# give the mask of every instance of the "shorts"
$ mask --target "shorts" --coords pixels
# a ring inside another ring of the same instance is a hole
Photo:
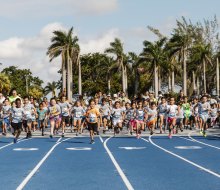
[[[62,116],[62,122],[66,123],[64,124],[69,124],[70,122],[69,116]]]
[[[135,120],[136,124],[144,124],[144,121],[142,120]]]
[[[176,120],[176,124],[179,125],[183,123],[183,118],[177,118]]]
[[[13,123],[12,121],[11,125],[14,130],[14,131],[19,130],[23,129],[22,128],[22,122],[17,123]]]
[[[8,128],[10,125],[10,121],[8,116],[7,118],[5,118],[3,119],[3,123],[7,125]]]
[[[112,121],[113,126],[115,126],[119,124],[120,123],[121,123],[123,122],[119,119],[115,120],[114,118]]]
[[[88,130],[91,131],[97,132],[98,124],[96,123],[88,123]]]
[[[42,119],[44,120],[38,120],[38,125],[39,127],[44,126],[44,121],[46,120]]]
[[[174,117],[168,117],[167,122],[171,124],[173,121],[173,120],[177,119]]]
[[[61,120],[60,116],[59,115],[57,116],[50,117],[50,121],[54,121],[56,123],[60,122]]]
[[[23,120],[23,124],[24,128],[27,128],[29,123],[30,125],[32,122],[32,120],[30,119],[26,120]]]
[[[166,115],[166,113],[159,113],[159,116],[161,116],[165,117]]]
[[[129,123],[130,123],[130,125],[134,128],[136,128],[136,121],[133,119],[131,119]]]
[[[147,126],[150,127],[153,125],[155,125],[155,124],[157,120],[156,118],[154,119],[153,119],[149,121],[147,121]]]
[[[82,120],[82,118],[80,117],[74,117],[73,120],[75,121]]]
[[[191,113],[189,112],[185,112],[184,114],[184,118],[185,118],[189,119],[191,115]]]
[[[102,120],[104,120],[104,119],[108,120],[108,115],[104,115],[103,117],[102,115]]]
[[[199,117],[203,122],[207,122],[207,121],[209,117],[209,115],[199,115]]]

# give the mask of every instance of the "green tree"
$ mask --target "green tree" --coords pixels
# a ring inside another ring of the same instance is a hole
[[[46,95],[50,93],[52,93],[52,97],[55,97],[56,95],[57,84],[54,80],[52,83],[48,82],[43,91],[44,91],[44,95]]]
[[[0,73],[0,92],[1,92],[6,95],[9,93],[11,87],[11,83],[8,76],[6,74]]]

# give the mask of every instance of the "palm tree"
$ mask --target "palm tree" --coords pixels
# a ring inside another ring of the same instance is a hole
[[[68,32],[62,31],[55,31],[53,32],[54,36],[50,39],[52,44],[48,47],[47,55],[49,55],[50,61],[59,56],[61,56],[62,60],[62,86],[63,92],[66,88],[67,90],[68,99],[71,100],[72,98],[72,77],[72,69],[74,62],[76,65],[78,61],[79,49],[79,45],[77,44],[78,40],[77,36],[73,36],[73,26]],[[66,76],[68,76],[67,83],[66,82]]]
[[[203,75],[203,82],[204,88],[204,92],[205,94],[207,90],[206,86],[207,88],[206,79],[206,65],[208,62],[211,66],[212,65],[211,58],[212,57],[211,48],[210,44],[206,44],[208,45],[201,43],[194,45],[192,49],[192,58],[194,63],[198,63],[200,66],[200,64],[202,65]]]
[[[55,97],[56,95],[56,91],[58,84],[57,83],[53,81],[52,83],[48,82],[44,89],[44,95],[46,95],[50,93],[52,93],[52,97]]]
[[[114,42],[111,42],[110,44],[110,48],[107,48],[105,51],[105,53],[109,53],[114,55],[115,57],[116,55],[116,64],[119,70],[121,70],[122,74],[122,87],[123,91],[127,94],[127,68],[124,61],[125,57],[124,51],[123,49],[123,45],[120,39],[116,38],[115,38]]]
[[[144,48],[143,47],[143,52],[141,53],[142,59],[144,59],[147,61],[152,63],[154,68],[154,80],[155,96],[158,96],[159,85],[158,82],[158,69],[160,65],[162,65],[166,58],[166,54],[164,50],[164,46],[166,42],[166,38],[162,38],[155,42],[145,41],[143,42]]]

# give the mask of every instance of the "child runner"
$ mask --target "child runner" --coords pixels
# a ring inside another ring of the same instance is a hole
[[[95,102],[94,100],[90,100],[89,105],[90,106],[86,113],[85,114],[88,125],[88,128],[90,132],[90,136],[91,140],[90,144],[94,144],[95,143],[94,138],[94,132],[96,132],[98,127],[98,118],[100,115],[99,111],[96,107],[95,109]]]
[[[115,102],[115,106],[112,110],[112,114],[111,112],[112,118],[112,122],[114,130],[114,135],[118,134],[122,129],[123,115],[123,111],[120,106],[120,102],[118,101]]]
[[[216,123],[216,121],[218,113],[216,112],[218,112],[217,108],[217,104],[215,103],[213,104],[211,104],[210,117],[211,120],[210,127],[214,127],[214,126]]]
[[[17,139],[19,138],[22,128],[22,119],[24,114],[24,110],[21,106],[21,102],[20,98],[17,98],[15,101],[15,105],[17,106],[13,107],[12,107],[11,111],[12,119],[12,124],[11,122],[12,127],[14,130],[14,134],[15,138],[14,139],[14,143],[17,143]]]
[[[143,108],[143,103],[140,101],[139,100],[135,115],[136,121],[136,137],[139,139],[140,138],[141,130],[144,130],[145,112]]]
[[[102,103],[100,107],[101,118],[101,122],[103,125],[103,131],[104,135],[107,129],[108,131],[107,127],[107,123],[109,119],[110,113],[109,105],[107,103],[106,99],[104,98],[103,97],[101,101]]]
[[[188,97],[184,96],[184,101],[182,105],[182,106],[184,113],[184,128],[187,129],[188,129],[188,125],[189,119],[191,115],[191,107],[189,103],[188,102]],[[190,125],[190,130],[192,130],[191,126]]]
[[[75,130],[76,128],[76,136],[78,136],[78,133],[81,133],[81,126],[82,116],[83,116],[85,112],[83,106],[82,108],[81,103],[80,101],[76,101],[74,106],[72,110],[73,118],[73,125]]]
[[[165,97],[162,97],[161,100],[161,102],[158,106],[158,111],[160,122],[160,133],[162,133],[163,131],[162,126],[164,125],[164,133],[165,131],[165,123],[167,108],[167,103]]]
[[[157,120],[157,109],[156,104],[155,102],[151,102],[150,107],[148,110],[146,117],[147,119],[147,125],[150,130],[150,135],[153,135],[155,127]]]
[[[200,125],[200,132],[205,138],[206,136],[207,121],[209,117],[210,105],[207,101],[207,96],[205,95],[204,94],[201,98],[201,102],[199,103],[198,104],[199,121]]]
[[[54,131],[55,129],[58,130],[60,123],[60,119],[61,121],[60,116],[61,110],[59,105],[56,102],[55,98],[51,98],[50,103],[50,107],[49,105],[48,111],[50,122],[50,138],[53,138]]]
[[[45,108],[44,110],[43,103],[41,103],[40,102],[39,107],[37,110],[38,122],[38,126],[42,133],[42,136],[44,136],[44,132],[45,124],[44,126],[45,123],[44,122],[46,117],[47,111]]]
[[[168,118],[167,120],[168,124],[169,135],[168,136],[171,140],[172,136],[172,129],[174,134],[175,134],[175,129],[177,114],[177,112],[179,116],[179,109],[177,105],[175,105],[175,100],[172,96],[170,99],[170,105],[167,106],[167,110]]]
[[[4,102],[4,104],[2,108],[3,116],[3,123],[2,134],[5,135],[6,135],[7,131],[7,128],[11,127],[10,126],[10,120],[9,116],[10,116],[11,107],[10,103],[9,98],[6,98]]]
[[[61,102],[57,105],[59,105],[61,109],[62,125],[62,137],[64,137],[65,129],[67,127],[69,127],[70,119],[70,113],[69,113],[71,106],[66,100],[66,97],[64,96],[61,97]]]

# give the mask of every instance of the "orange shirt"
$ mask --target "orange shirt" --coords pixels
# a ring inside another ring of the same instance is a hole
[[[98,118],[100,115],[100,113],[98,109],[96,108],[92,108],[94,109],[90,109],[86,112],[87,122],[92,123],[97,123],[98,122]]]

